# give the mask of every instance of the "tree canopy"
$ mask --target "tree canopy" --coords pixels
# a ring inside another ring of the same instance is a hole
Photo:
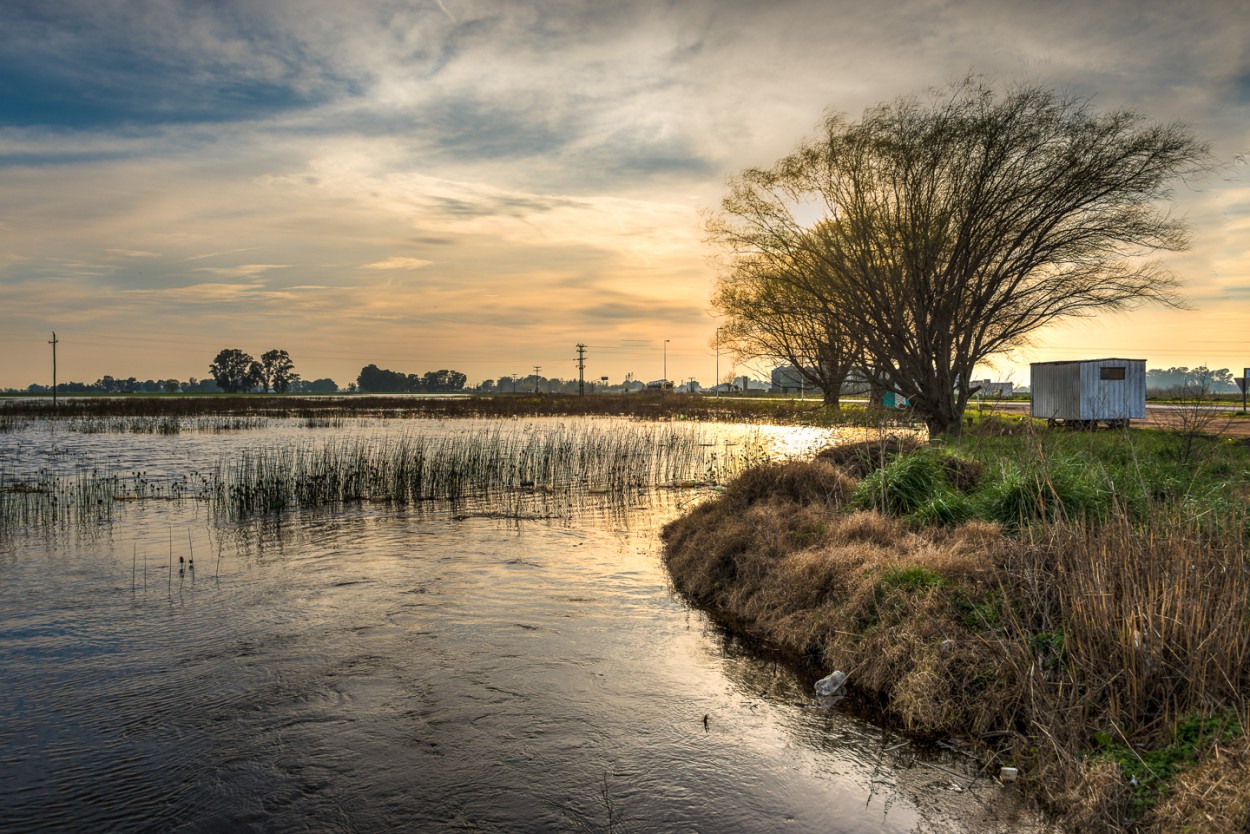
[[[255,377],[257,364],[250,355],[237,348],[221,350],[210,365],[210,373],[217,385],[226,393],[239,393],[249,391],[257,382]]]
[[[720,344],[736,354],[739,362],[755,358],[771,358],[789,363],[806,384],[821,391],[827,404],[838,407],[841,388],[859,357],[859,348],[852,334],[826,304],[803,287],[805,283],[769,262],[751,258],[740,258],[720,277],[712,297],[713,306],[726,317],[718,337]]]
[[[933,433],[958,432],[976,364],[1023,343],[1038,329],[1060,318],[1129,308],[1146,301],[1181,304],[1176,277],[1140,255],[1185,247],[1185,225],[1160,208],[1175,178],[1202,167],[1208,150],[1183,125],[1156,125],[1130,111],[1098,113],[1085,101],[1037,85],[1001,90],[970,80],[924,97],[907,97],[869,109],[857,123],[830,114],[817,134],[769,169],[748,169],[733,179],[719,211],[708,221],[710,234],[729,256],[730,271],[764,270],[810,299],[851,334],[869,360],[858,371],[869,381],[907,396]]]
[[[375,363],[363,367],[356,380],[360,391],[368,393],[452,393],[462,391],[468,377],[461,372],[446,369],[426,372],[422,375],[408,374],[379,368]]]
[[[260,360],[261,381],[265,392],[272,390],[278,393],[285,393],[300,379],[299,374],[294,372],[294,364],[286,350],[273,349],[263,354]]]

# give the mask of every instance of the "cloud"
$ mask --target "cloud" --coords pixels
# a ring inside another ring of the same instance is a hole
[[[263,291],[264,287],[260,282],[246,283],[220,283],[210,282],[197,284],[157,289],[131,290],[126,292],[132,299],[169,300],[181,302],[236,302],[246,297],[255,296]]]
[[[193,270],[197,272],[202,272],[229,277],[247,278],[260,275],[273,270],[290,268],[285,264],[243,264],[238,266],[226,267],[198,267]]]
[[[363,265],[361,268],[379,270],[404,269],[417,269],[431,265],[433,261],[410,257],[392,257],[385,260]]]
[[[159,257],[159,253],[149,251],[118,248],[110,248],[105,251],[110,254],[128,258],[146,258]]]

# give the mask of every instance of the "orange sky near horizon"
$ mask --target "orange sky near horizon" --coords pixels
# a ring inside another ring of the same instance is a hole
[[[587,377],[659,379],[714,381],[716,320],[708,300],[715,274],[702,220],[723,196],[726,178],[747,166],[768,166],[812,131],[827,107],[848,113],[975,72],[1002,82],[1040,82],[1092,98],[1095,108],[1128,107],[1160,122],[1182,121],[1211,145],[1218,170],[1198,183],[1178,183],[1172,209],[1189,219],[1194,245],[1159,259],[1183,279],[1191,310],[1145,309],[1052,326],[983,373],[1024,384],[1030,361],[1106,356],[1145,358],[1150,366],[1250,367],[1250,185],[1244,155],[1250,147],[1250,28],[1237,3],[1209,3],[1196,10],[1165,3],[1060,4],[907,2],[886,11],[812,2],[683,4],[538,2],[525,4],[268,2],[212,5],[166,0],[102,8],[87,1],[1,11],[0,75],[11,90],[0,111],[0,389],[51,382],[51,332],[58,334],[58,379],[205,377],[216,351],[286,349],[304,379],[331,377],[344,387],[368,363],[410,374],[451,367],[476,382],[509,374],[576,378],[576,344],[587,344]],[[737,366],[726,351],[719,360],[722,376]]]

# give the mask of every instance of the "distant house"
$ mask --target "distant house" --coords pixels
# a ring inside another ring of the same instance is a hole
[[[995,382],[988,380],[974,380],[972,383],[972,388],[977,389],[974,396],[981,398],[1008,398],[1012,396],[1014,387],[1013,383],[1009,382]]]
[[[792,364],[775,367],[771,373],[771,385],[769,389],[770,393],[778,393],[782,394],[807,392],[818,393],[803,377],[798,368]]]
[[[909,408],[911,405],[909,399],[899,393],[892,390],[888,390],[884,392],[882,399],[882,407],[891,409],[896,408],[902,409]]]
[[[1093,425],[1100,422],[1115,426],[1127,425],[1130,419],[1145,419],[1146,380],[1144,359],[1107,358],[1103,359],[1033,363],[1030,367],[1031,416],[1049,421],[1081,426]]]

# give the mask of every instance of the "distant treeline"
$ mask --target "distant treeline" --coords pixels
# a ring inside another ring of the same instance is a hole
[[[59,394],[69,395],[82,394],[144,394],[167,393],[221,393],[223,389],[211,378],[198,379],[192,376],[185,381],[171,378],[162,380],[139,380],[135,377],[121,378],[106,375],[92,383],[73,381],[59,382],[56,387]],[[338,391],[338,385],[333,379],[325,378],[307,381],[296,381],[289,389],[291,393],[333,393]],[[9,393],[52,394],[52,385],[32,384],[23,389],[4,389]]]
[[[357,379],[356,384],[358,390],[365,393],[455,393],[464,391],[467,378],[463,372],[448,370],[428,371],[421,375],[403,373],[379,368],[374,363],[363,367]]]
[[[511,393],[574,394],[580,392],[578,379],[549,378],[537,374],[521,375],[502,375],[497,379],[489,378],[474,386],[467,386],[467,378],[464,373],[452,370],[427,371],[423,374],[409,374],[380,368],[373,364],[363,367],[354,385],[362,393],[462,393],[507,394]],[[586,393],[611,391],[620,392],[640,391],[646,387],[643,383],[631,380],[606,385],[604,378],[585,380],[583,386]]]
[[[1190,394],[1201,393],[1220,393],[1235,392],[1239,390],[1233,375],[1228,368],[1210,369],[1204,366],[1198,366],[1193,368],[1181,367],[1174,367],[1166,369],[1149,369],[1146,373],[1147,388],[1162,393]]]

